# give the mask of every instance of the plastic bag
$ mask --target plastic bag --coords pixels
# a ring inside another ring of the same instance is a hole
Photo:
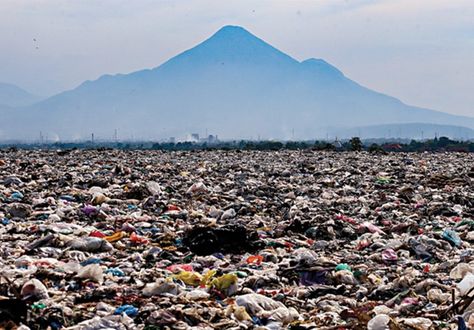
[[[36,279],[32,279],[28,281],[23,285],[20,293],[24,300],[25,299],[29,299],[33,298],[37,300],[47,299],[49,298],[48,291],[46,287],[43,283]]]
[[[98,264],[91,264],[81,268],[76,276],[79,278],[88,280],[93,281],[98,283],[102,283],[104,279],[104,275],[103,270]]]

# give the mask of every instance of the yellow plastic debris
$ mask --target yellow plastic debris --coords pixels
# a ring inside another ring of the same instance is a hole
[[[109,242],[114,242],[118,241],[124,237],[126,236],[125,232],[121,231],[119,231],[115,233],[114,234],[109,236],[106,236],[103,238]]]
[[[236,274],[230,273],[229,274],[225,274],[217,278],[214,278],[210,283],[210,287],[212,287],[220,291],[226,290],[227,289],[232,285],[237,283],[238,278]]]
[[[203,277],[201,283],[201,285],[205,286],[209,284],[210,280],[214,277],[217,272],[216,270],[210,270],[206,272],[206,273]]]
[[[234,314],[236,318],[240,321],[247,321],[251,320],[251,318],[249,314],[247,312],[244,306],[236,306],[234,310]]]
[[[181,271],[181,272],[171,277],[180,280],[186,284],[187,285],[195,286],[199,286],[201,283],[203,278],[200,274],[195,272]]]
[[[244,306],[238,306],[233,303],[229,305],[228,306],[226,310],[226,316],[229,317],[232,315],[234,315],[236,319],[242,322],[243,321],[250,321],[251,319],[250,315],[249,315]]]

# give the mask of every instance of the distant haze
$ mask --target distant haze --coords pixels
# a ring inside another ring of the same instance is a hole
[[[171,57],[200,42],[224,25],[231,24],[244,26],[258,36],[299,61],[309,58],[322,58],[341,70],[348,77],[372,89],[398,98],[405,103],[461,115],[474,115],[474,5],[473,0],[379,0],[313,0],[309,1],[249,0],[230,1],[190,0],[170,1],[139,0],[135,1],[115,0],[85,1],[43,0],[1,0],[0,5],[0,82],[12,83],[26,89],[33,94],[45,97],[76,87],[86,80],[94,80],[104,74],[126,73],[158,66]]]
[[[463,117],[408,105],[395,98],[369,89],[352,80],[337,68],[323,59],[311,58],[299,61],[269,44],[241,26],[225,26],[198,45],[173,57],[158,67],[126,74],[104,75],[95,81],[86,81],[76,88],[23,107],[16,107],[0,100],[6,106],[0,109],[0,139],[15,139],[42,140],[43,132],[54,140],[84,140],[92,136],[109,139],[119,131],[121,140],[140,139],[152,140],[180,137],[188,133],[211,133],[227,139],[307,139],[348,135],[355,130],[367,137],[381,137],[393,130],[398,136],[421,137],[423,131],[460,138],[473,138],[474,117]]]

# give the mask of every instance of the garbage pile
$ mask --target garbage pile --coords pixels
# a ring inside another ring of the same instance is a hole
[[[474,329],[474,156],[470,154],[397,154],[339,153],[306,151],[205,151],[183,152],[94,150],[42,151],[4,150],[0,152],[0,328],[15,329],[363,329]]]

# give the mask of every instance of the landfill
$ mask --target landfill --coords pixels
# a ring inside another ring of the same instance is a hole
[[[310,329],[474,329],[474,155],[466,153],[404,153],[372,154],[365,152],[327,152],[308,150],[252,151],[236,150],[173,151],[117,150],[0,150],[0,328],[5,329]]]

